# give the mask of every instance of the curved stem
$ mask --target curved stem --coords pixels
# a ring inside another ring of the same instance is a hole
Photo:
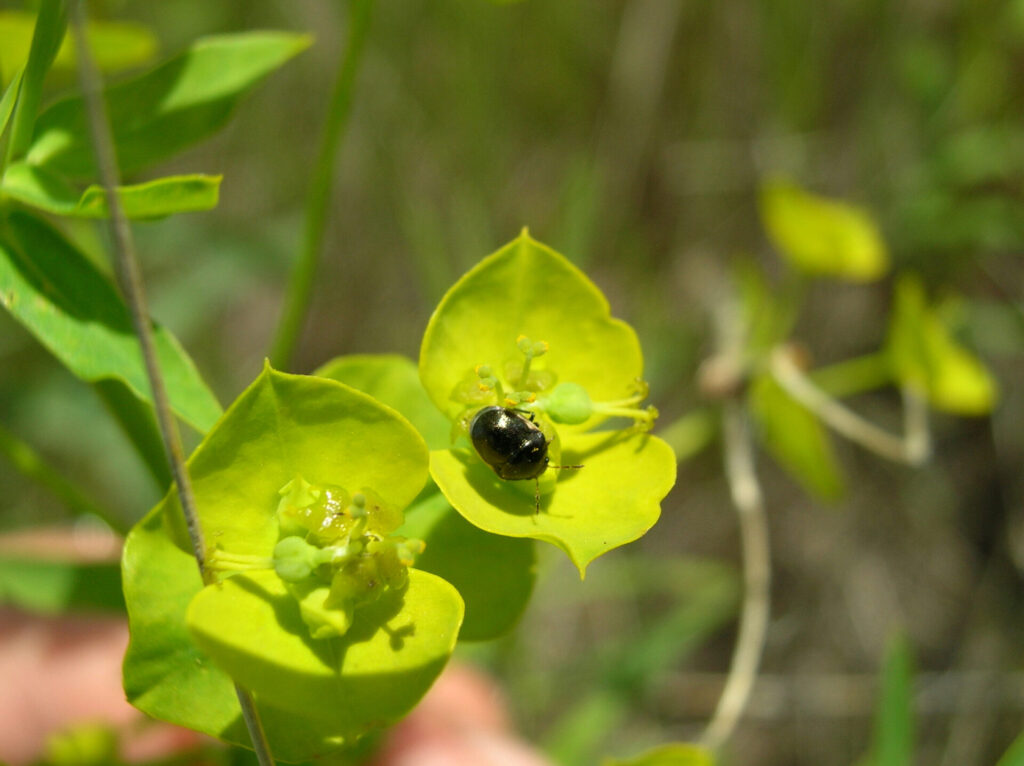
[[[179,431],[173,416],[155,350],[141,274],[135,253],[133,238],[116,188],[119,184],[119,174],[110,124],[103,104],[100,78],[85,36],[83,0],[74,0],[71,4],[71,26],[77,50],[80,80],[86,108],[95,158],[108,203],[111,236],[115,253],[115,267],[130,313],[145,364],[157,419],[167,452],[200,575],[206,582],[205,548]],[[236,684],[235,688],[246,724],[261,766],[270,766],[274,764],[260,718],[249,693]]]
[[[742,544],[744,567],[744,598],[737,639],[727,680],[715,711],[701,738],[701,744],[713,750],[719,749],[731,736],[746,705],[757,674],[768,625],[770,609],[770,552],[767,521],[761,489],[754,468],[752,441],[741,402],[732,400],[725,403],[723,426],[726,472],[733,502],[737,510]]]
[[[373,0],[350,0],[349,34],[346,49],[340,64],[330,102],[306,204],[302,249],[292,271],[285,302],[269,355],[273,368],[288,369],[304,324],[322,248],[339,144],[349,120],[355,80],[369,26]]]
[[[903,392],[906,435],[895,436],[870,422],[846,407],[815,385],[793,362],[784,349],[778,349],[771,354],[770,367],[772,376],[787,393],[817,415],[836,432],[885,458],[912,465],[920,465],[929,457],[930,447],[926,407],[922,398],[906,387]]]

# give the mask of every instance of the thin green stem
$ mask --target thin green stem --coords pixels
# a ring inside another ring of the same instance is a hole
[[[155,412],[167,452],[200,575],[206,582],[208,575],[205,565],[205,548],[179,431],[171,411],[155,350],[141,274],[135,254],[133,238],[117,191],[119,176],[111,129],[102,99],[101,83],[85,34],[83,0],[72,0],[72,28],[78,54],[79,76],[87,111],[94,154],[108,204],[111,235],[114,247],[116,272],[130,310],[134,329],[139,341],[152,393]],[[260,766],[273,766],[274,762],[258,712],[249,693],[236,684],[235,688],[241,708]]]
[[[341,61],[331,98],[306,203],[302,248],[298,259],[293,268],[282,312],[269,355],[273,367],[286,370],[289,366],[304,325],[322,249],[339,145],[349,121],[356,77],[369,27],[373,0],[351,0],[347,46]]]
[[[0,452],[22,475],[48,490],[76,515],[92,514],[102,519],[112,528],[120,534],[127,533],[127,527],[123,519],[92,500],[76,485],[67,479],[30,446],[5,428],[0,425]]]

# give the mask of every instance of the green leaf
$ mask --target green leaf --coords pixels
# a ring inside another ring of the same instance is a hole
[[[465,617],[459,636],[462,641],[479,641],[493,639],[509,631],[519,619],[531,596],[535,579],[536,559],[533,541],[488,534],[469,523],[451,507],[441,493],[435,493],[408,509],[406,523],[396,534],[426,541],[426,549],[416,560],[416,568],[437,575],[455,586],[465,603]]]
[[[381,354],[377,355],[354,355],[335,358],[316,370],[313,374],[338,381],[370,395],[398,411],[414,425],[431,449],[441,449],[449,445],[451,426],[447,419],[439,412],[424,390],[415,363],[400,355]]]
[[[308,36],[277,32],[251,32],[200,39],[180,55],[136,79],[107,88],[105,96],[122,172],[127,174],[169,157],[212,134],[224,125],[241,97],[262,79],[307,47],[310,42]],[[40,115],[27,157],[29,162],[74,177],[96,177],[82,98],[74,97],[56,103]]]
[[[476,265],[447,292],[429,322],[420,351],[420,377],[433,402],[452,420],[467,406],[451,397],[454,390],[477,365],[486,364],[501,372],[509,362],[523,361],[515,341],[520,334],[549,344],[549,352],[535,360],[533,369],[557,371],[559,381],[572,381],[585,386],[592,400],[623,398],[642,376],[642,354],[635,332],[627,323],[611,317],[608,302],[594,284],[564,257],[525,234]]]
[[[431,452],[431,475],[450,503],[472,524],[493,534],[546,540],[565,551],[583,576],[588,563],[605,552],[641,537],[660,517],[660,502],[674,484],[676,460],[671,448],[658,438],[642,434],[623,435],[612,431],[589,434],[570,434],[562,439],[562,460],[585,466],[580,470],[560,472],[555,492],[542,496],[539,514],[534,512],[534,481],[509,482],[501,479],[474,454],[465,449]]]
[[[996,766],[1024,766],[1024,734],[1020,734],[1014,741],[998,762]]]
[[[895,377],[902,383],[915,389],[927,397],[936,409],[964,415],[984,415],[991,411],[997,399],[997,385],[987,369],[977,358],[954,340],[937,310],[928,305],[923,285],[914,275],[903,275],[896,284],[887,345],[887,349]]]
[[[0,99],[0,138],[2,138],[14,109],[20,89],[23,71],[19,69],[14,76]]]
[[[124,608],[119,567],[113,563],[87,563],[36,558],[3,553],[0,557],[0,603],[39,613],[58,614],[73,611],[102,611],[123,613]]]
[[[604,759],[602,766],[714,766],[715,761],[711,752],[704,748],[696,745],[680,743],[673,743],[657,747],[641,755],[626,759]]]
[[[793,477],[806,489],[822,500],[836,501],[844,492],[844,482],[827,433],[815,415],[785,392],[770,375],[762,375],[751,383],[748,401],[751,413],[759,428],[761,440],[764,446]]]
[[[48,72],[67,29],[67,3],[63,0],[42,0],[38,13],[34,21],[31,41],[18,98],[15,108],[7,152],[7,160],[18,158],[28,146],[42,95],[43,82]]]
[[[43,221],[22,213],[12,213],[6,220],[6,226],[0,229],[0,303],[74,374],[87,382],[111,378],[121,379],[137,395],[151,402],[149,385],[140,351],[127,310],[115,289],[71,243]],[[220,415],[220,406],[173,335],[158,325],[154,326],[154,342],[173,411],[200,431],[208,430]]]
[[[388,591],[377,602],[357,610],[352,626],[342,639],[311,640],[297,603],[280,578],[272,571],[244,573],[203,589],[191,603],[185,619],[197,644],[236,680],[259,697],[315,721],[346,737],[355,736],[399,719],[415,705],[436,679],[454,648],[462,613],[462,603],[454,588],[439,577],[410,569],[408,586],[400,592]]]
[[[312,640],[294,599],[273,571],[256,569],[204,587],[191,553],[176,494],[172,493],[132,530],[125,543],[124,576],[131,640],[125,662],[125,687],[130,701],[148,714],[244,745],[248,736],[238,726],[238,707],[225,668],[254,691],[276,755],[285,760],[307,759],[340,747],[347,738],[409,711],[447,660],[461,621],[462,603],[453,587],[426,573],[411,573],[408,590],[386,595],[371,606],[356,608],[355,622],[344,638]],[[201,525],[208,548],[263,558],[271,556],[278,540],[277,507],[280,489],[298,474],[317,484],[334,484],[355,492],[369,487],[390,507],[402,509],[417,495],[426,479],[427,449],[413,427],[392,410],[361,393],[328,379],[278,373],[268,368],[232,405],[188,460]]]
[[[431,399],[453,421],[482,406],[464,397],[480,390],[482,370],[507,392],[515,391],[527,351],[532,355],[530,372],[541,400],[553,385],[569,383],[586,392],[596,415],[579,425],[552,426],[550,458],[554,464],[585,466],[578,470],[551,471],[544,478],[541,511],[534,514],[535,481],[503,481],[469,447],[431,453],[431,475],[452,506],[475,526],[496,534],[545,540],[563,548],[583,574],[588,563],[602,553],[638,538],[656,522],[661,500],[676,481],[673,451],[660,439],[626,431],[587,434],[583,431],[606,420],[600,408],[632,401],[642,374],[642,354],[632,327],[611,317],[607,301],[593,283],[562,256],[530,238],[524,230],[521,236],[474,267],[447,292],[428,324],[421,349],[420,376]],[[495,386],[488,386],[492,399],[488,404],[499,403]]]
[[[161,494],[169,488],[173,480],[163,439],[160,433],[153,407],[141,399],[119,379],[97,380],[93,385],[94,390],[133,447],[136,455],[146,467]]]
[[[55,215],[78,218],[108,218],[106,194],[102,186],[92,185],[80,192],[62,176],[44,168],[16,162],[8,168],[0,182],[0,194]],[[217,206],[222,176],[193,174],[165,177],[138,184],[117,187],[125,215],[130,219],[154,219],[177,213],[209,210]]]
[[[889,267],[889,256],[880,232],[868,213],[859,207],[810,194],[794,184],[782,180],[764,183],[761,190],[760,209],[763,225],[779,253],[794,266],[811,274],[829,276],[855,282],[873,281],[884,275]]]
[[[88,20],[86,27],[86,35],[97,66],[103,71],[112,72],[142,65],[151,60],[156,52],[158,43],[155,35],[148,27],[132,22],[100,20]],[[13,10],[0,11],[0,71],[9,72],[25,65],[35,23],[35,14]],[[73,38],[66,34],[51,66],[56,69],[75,69],[77,64]]]
[[[882,688],[880,701],[875,720],[872,766],[909,766],[913,763],[914,729],[912,702],[913,667],[910,647],[904,636],[896,636],[888,644],[882,674]]]

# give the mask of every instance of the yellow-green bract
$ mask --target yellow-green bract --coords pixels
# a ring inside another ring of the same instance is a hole
[[[463,417],[473,407],[460,397],[473,375],[485,371],[502,385],[502,391],[514,391],[524,357],[517,343],[523,337],[546,344],[547,351],[530,361],[530,374],[552,386],[566,381],[582,386],[596,404],[626,400],[642,385],[643,364],[639,342],[631,327],[610,315],[608,302],[594,284],[564,257],[525,234],[479,263],[447,292],[430,321],[421,347],[420,376],[431,399],[452,421]],[[431,452],[431,475],[449,501],[471,523],[494,534],[547,540],[563,549],[583,574],[588,563],[604,552],[642,536],[658,519],[661,501],[675,482],[675,459],[670,447],[655,437],[629,429],[594,431],[607,420],[596,416],[580,425],[557,425],[562,465],[583,464],[583,469],[559,472],[553,489],[543,492],[540,513],[534,513],[534,482],[504,482],[466,445]]]
[[[193,559],[176,494],[172,492],[133,529],[126,541],[122,573],[132,637],[123,668],[128,700],[148,714],[241,744],[248,742],[231,679],[253,692],[276,757],[285,761],[306,760],[337,749],[365,732],[398,719],[416,704],[437,676],[454,647],[464,608],[456,589],[438,577],[422,572],[411,573],[406,590],[390,592],[366,609],[357,609],[352,627],[340,638],[312,640],[295,600],[272,570],[259,568],[204,585]],[[207,549],[221,549],[238,556],[270,557],[278,540],[278,489],[298,474],[320,484],[373,488],[390,507],[403,508],[418,494],[427,477],[427,448],[413,427],[396,412],[358,391],[322,378],[282,374],[267,368],[214,426],[188,462]]]

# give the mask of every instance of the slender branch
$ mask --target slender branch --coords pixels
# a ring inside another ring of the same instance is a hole
[[[338,149],[349,120],[356,76],[368,30],[374,0],[350,0],[350,13],[347,45],[339,67],[330,102],[306,204],[302,250],[293,268],[284,306],[271,348],[270,357],[272,365],[279,369],[288,369],[304,324],[322,248]]]
[[[792,361],[785,349],[779,348],[772,353],[770,363],[771,374],[787,393],[817,415],[836,432],[887,459],[912,465],[920,465],[928,458],[930,451],[930,440],[927,422],[927,411],[922,398],[908,389],[904,389],[905,419],[906,435],[898,437],[871,423],[843,405],[816,386]]]
[[[766,635],[770,610],[770,552],[767,521],[761,488],[754,469],[753,447],[742,403],[734,399],[724,403],[723,427],[726,473],[734,506],[737,510],[742,544],[744,572],[744,599],[737,638],[726,683],[715,711],[701,737],[701,744],[713,750],[720,749],[732,734],[746,706],[757,675]]]
[[[206,581],[205,548],[181,440],[170,406],[155,351],[142,280],[135,253],[133,238],[116,189],[119,184],[119,175],[110,125],[102,99],[100,78],[85,36],[83,0],[72,0],[71,25],[77,50],[79,74],[89,121],[92,142],[101,182],[105,189],[110,215],[111,236],[114,248],[116,272],[129,307],[135,332],[138,337],[152,393],[155,412],[167,452],[200,575]],[[273,761],[259,716],[249,693],[235,684],[243,716],[261,766],[273,766]]]
[[[102,519],[114,530],[123,535],[127,530],[124,520],[92,500],[77,486],[46,462],[44,458],[28,444],[0,425],[0,451],[21,474],[47,489],[75,514],[92,514]]]

